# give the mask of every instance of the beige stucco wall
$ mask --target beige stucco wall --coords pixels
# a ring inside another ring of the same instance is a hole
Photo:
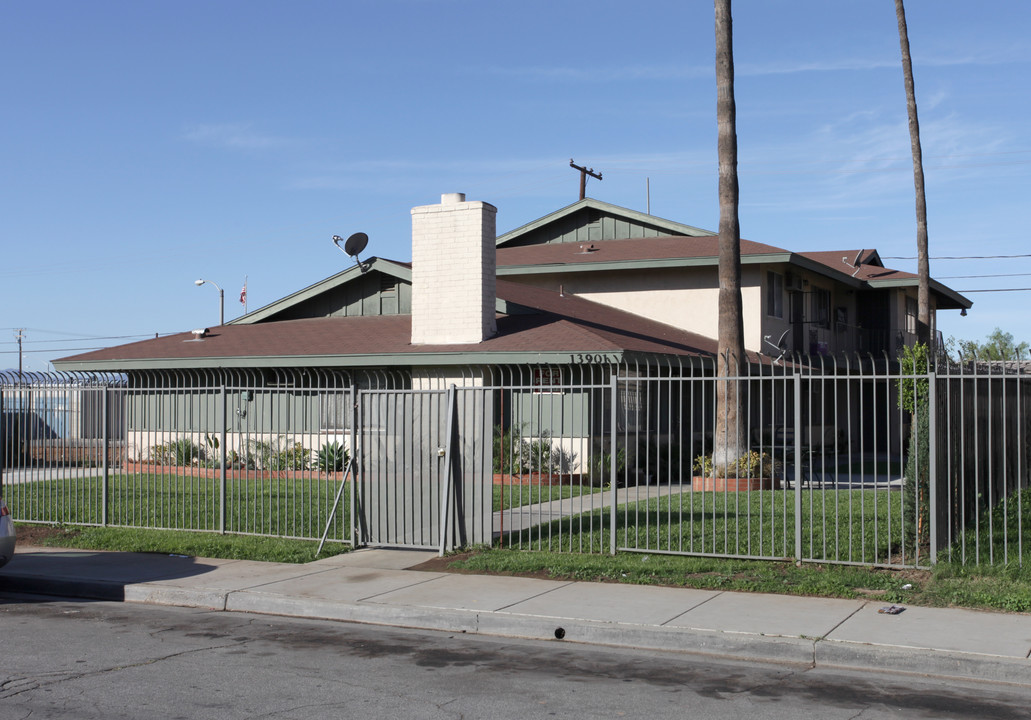
[[[557,290],[561,287],[565,292],[711,338],[717,338],[718,312],[718,287],[715,267],[707,267],[580,273],[557,273],[534,276],[508,276],[504,279]],[[762,298],[758,268],[747,267],[742,270],[742,291],[745,343],[746,350],[759,350],[761,341],[761,308]]]

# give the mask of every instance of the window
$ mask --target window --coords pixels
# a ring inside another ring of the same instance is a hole
[[[321,432],[342,432],[350,429],[352,408],[350,391],[346,390],[326,391],[319,393],[320,406],[319,410],[320,428]]]
[[[916,299],[910,296],[906,296],[905,310],[906,314],[906,332],[913,334],[917,334],[918,304]]]
[[[778,318],[783,318],[783,300],[784,290],[783,275],[772,271],[768,271],[767,276],[767,315]]]
[[[829,290],[820,288],[816,288],[812,291],[811,300],[811,308],[812,312],[811,323],[819,327],[826,328],[830,327],[830,318],[831,298]]]

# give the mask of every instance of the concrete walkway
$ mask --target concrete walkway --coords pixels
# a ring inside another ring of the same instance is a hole
[[[897,614],[882,613],[884,602],[810,598],[657,587],[428,572],[409,569],[436,556],[428,551],[364,549],[303,565],[208,559],[155,554],[105,552],[23,547],[0,573],[0,593],[51,595],[282,615],[426,629],[654,649],[805,666],[836,667],[983,680],[1031,686],[1031,615],[907,607]]]

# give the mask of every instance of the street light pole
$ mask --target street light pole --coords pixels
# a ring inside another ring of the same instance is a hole
[[[224,325],[224,292],[222,288],[212,281],[208,281],[203,279],[199,279],[195,281],[195,285],[200,286],[206,283],[214,286],[218,290],[219,294],[220,313],[219,322],[220,326]]]

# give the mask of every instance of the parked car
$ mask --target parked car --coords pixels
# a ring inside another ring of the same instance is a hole
[[[0,567],[6,564],[13,556],[15,550],[16,534],[13,521],[5,502],[0,497]]]

